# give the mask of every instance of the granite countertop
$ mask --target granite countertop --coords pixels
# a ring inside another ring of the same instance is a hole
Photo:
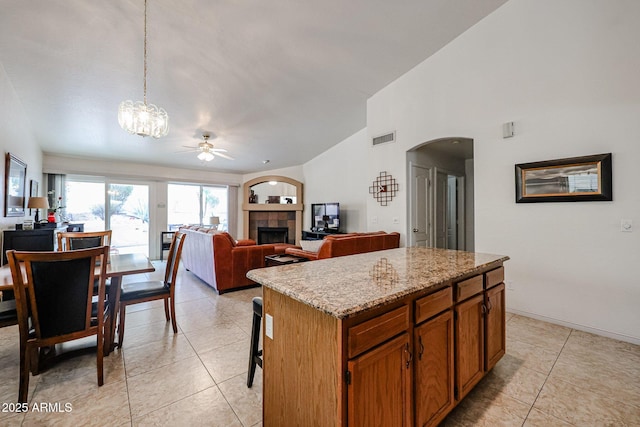
[[[411,294],[478,271],[493,263],[500,263],[510,258],[506,256],[429,248],[399,248],[394,249],[287,265],[252,270],[247,273],[247,277],[265,286],[337,318],[346,318],[363,311],[395,301]]]

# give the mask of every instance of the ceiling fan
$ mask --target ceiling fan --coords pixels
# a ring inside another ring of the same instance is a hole
[[[187,152],[198,152],[197,156],[199,160],[210,162],[217,156],[230,160],[234,160],[234,158],[226,154],[227,150],[219,148],[214,148],[213,144],[208,141],[211,136],[209,133],[203,133],[202,137],[203,141],[196,146],[182,146],[188,148]]]

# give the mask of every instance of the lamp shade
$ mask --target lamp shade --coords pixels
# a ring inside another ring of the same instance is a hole
[[[49,205],[48,201],[46,197],[30,197],[28,201],[27,209],[28,208],[33,209],[48,209]]]
[[[220,224],[220,218],[216,216],[211,216],[213,217],[209,217],[209,223],[210,225],[214,225],[216,226]]]

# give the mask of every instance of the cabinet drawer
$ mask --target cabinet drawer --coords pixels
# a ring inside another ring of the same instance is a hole
[[[497,268],[486,273],[485,288],[488,289],[501,283],[504,281],[504,267],[500,266],[502,267]]]
[[[452,296],[452,290],[451,286],[417,300],[415,304],[415,323],[419,323],[451,307],[453,303]]]
[[[456,286],[456,301],[461,301],[466,299],[480,292],[482,292],[483,288],[483,275],[478,275],[457,283]]]
[[[352,358],[365,351],[409,329],[409,306],[404,306],[364,322],[348,329],[348,348],[349,358]]]

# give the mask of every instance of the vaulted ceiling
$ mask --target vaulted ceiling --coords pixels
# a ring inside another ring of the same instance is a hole
[[[148,0],[148,101],[166,109],[170,118],[170,135],[157,140],[128,134],[118,126],[117,109],[121,100],[143,100],[143,0],[92,1],[88,0],[0,0],[0,62],[30,122],[33,135],[46,153],[242,173],[265,170],[264,160],[270,160],[268,169],[302,164],[366,126],[366,99],[433,54],[501,5],[507,0],[322,0],[219,1],[206,0]],[[216,158],[211,162],[201,162],[183,146],[196,146],[205,132],[211,132],[214,147],[226,149],[235,160]]]

